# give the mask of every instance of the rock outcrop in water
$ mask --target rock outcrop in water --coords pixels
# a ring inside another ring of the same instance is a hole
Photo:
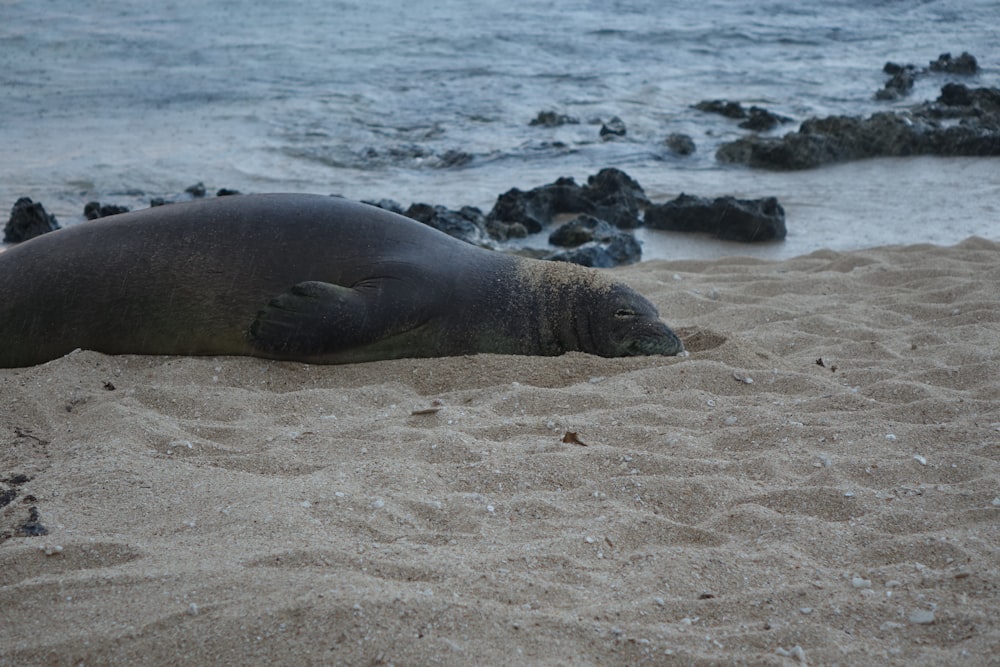
[[[653,204],[645,209],[645,223],[647,227],[660,230],[709,233],[722,239],[749,242],[771,241],[785,238],[786,233],[784,209],[774,197],[751,200],[723,197],[712,199],[683,194],[666,204]]]
[[[937,101],[924,103],[905,111],[880,112],[865,118],[842,116],[809,119],[801,124],[799,130],[779,138],[747,137],[721,145],[716,155],[720,161],[746,164],[753,167],[790,170],[811,168],[830,163],[876,157],[896,157],[922,155],[957,156],[1000,156],[1000,89],[992,88],[969,89],[965,85],[952,83],[944,86]]]
[[[33,202],[29,197],[22,197],[17,200],[12,208],[9,219],[4,230],[3,243],[19,243],[60,228],[55,216],[46,212],[41,202]]]
[[[415,203],[404,209],[396,200],[386,199],[364,202],[411,218],[471,244],[503,250],[503,242],[547,230],[561,216],[576,215],[573,219],[559,226],[548,235],[549,243],[561,250],[520,248],[514,252],[544,259],[571,262],[593,267],[609,267],[637,262],[641,259],[641,244],[630,231],[645,224],[656,229],[710,233],[724,239],[754,242],[784,238],[784,211],[774,198],[755,200],[738,200],[731,197],[707,199],[682,195],[674,201],[659,205],[651,203],[640,184],[622,170],[607,168],[591,176],[583,186],[571,178],[559,178],[554,182],[524,191],[514,188],[499,196],[492,210],[485,216],[480,209],[469,206],[454,210],[438,205]],[[14,204],[5,242],[15,242],[58,228],[55,219],[27,197]],[[91,202],[85,206],[85,218],[92,219],[124,212],[127,208]],[[195,192],[187,191],[188,198],[194,197],[205,187],[200,185]],[[219,190],[218,196],[239,193]],[[158,205],[170,205],[167,200],[161,199]]]
[[[760,107],[752,106],[748,109],[744,108],[740,103],[724,100],[706,100],[695,104],[693,108],[706,112],[719,114],[729,118],[743,120],[738,127],[758,132],[768,131],[780,125],[791,121],[789,117],[782,116]]]
[[[913,87],[918,73],[916,67],[912,65],[901,65],[887,61],[883,69],[885,73],[890,75],[890,79],[886,83],[882,89],[876,92],[875,99],[889,101],[894,100],[909,94]]]
[[[964,75],[973,75],[979,72],[979,67],[976,58],[967,52],[963,52],[959,57],[953,59],[950,53],[941,54],[935,61],[931,61],[929,67],[930,71],[937,72],[941,72]]]
[[[130,211],[128,207],[109,204],[102,204],[96,201],[93,201],[86,204],[84,210],[84,215],[87,220],[93,220]]]
[[[394,200],[380,200],[368,203],[408,216],[470,243],[491,247],[502,247],[502,242],[541,232],[551,227],[559,216],[576,215],[573,219],[559,226],[548,235],[549,244],[566,248],[555,252],[520,250],[538,258],[572,262],[594,267],[608,267],[636,262],[641,259],[641,245],[630,231],[644,224],[655,229],[708,233],[723,239],[753,242],[781,239],[785,237],[784,211],[774,198],[741,200],[730,197],[707,199],[683,195],[674,201],[659,205],[651,203],[640,184],[621,170],[608,168],[588,177],[586,185],[579,184],[572,178],[559,178],[554,182],[524,191],[514,188],[500,195],[492,210],[486,215],[471,206],[456,211],[427,204],[414,204],[405,210]]]
[[[514,188],[499,196],[493,208],[486,216],[487,231],[497,241],[539,232],[552,223],[555,217],[562,214],[587,214],[604,220],[618,228],[629,229],[640,226],[640,210],[649,200],[637,182],[619,169],[608,168],[588,178],[587,185],[581,186],[572,178],[561,178],[552,183],[525,191]]]
[[[557,111],[542,111],[538,113],[536,117],[530,121],[529,125],[533,126],[550,127],[556,127],[569,124],[579,124],[580,120],[578,118],[556,112]]]
[[[696,145],[694,141],[689,135],[681,133],[671,133],[665,140],[665,144],[673,154],[685,157],[691,155],[696,152]]]
[[[887,62],[882,71],[891,76],[882,89],[876,92],[875,100],[892,101],[908,95],[911,91],[917,79],[931,72],[959,75],[975,75],[979,70],[978,63],[975,57],[964,51],[959,57],[953,59],[950,53],[943,53],[935,60],[930,62],[928,68],[920,68],[912,64],[901,65],[893,62]]]
[[[951,82],[943,85],[938,99],[904,109],[875,113],[868,117],[838,116],[808,119],[795,131],[780,137],[749,136],[721,145],[715,154],[721,162],[740,163],[755,167],[784,170],[808,169],[830,163],[877,157],[899,157],[921,155],[957,156],[1000,156],[1000,90],[993,88],[970,89],[963,84]],[[979,71],[978,61],[971,54],[964,52],[956,58],[945,52],[925,68],[888,62],[883,69],[891,77],[875,97],[881,100],[895,100],[909,94],[918,78],[937,72],[958,76],[974,74]],[[750,115],[737,103],[720,101],[700,102],[696,108],[737,118]]]
[[[620,137],[626,136],[627,132],[624,121],[617,116],[614,116],[606,122],[602,124],[599,135],[604,140],[611,140]]]

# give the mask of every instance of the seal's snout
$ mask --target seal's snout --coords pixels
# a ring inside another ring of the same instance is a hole
[[[629,343],[629,351],[631,355],[647,355],[674,356],[684,351],[683,343],[673,330],[660,320],[649,320],[640,331],[636,331],[634,337]]]

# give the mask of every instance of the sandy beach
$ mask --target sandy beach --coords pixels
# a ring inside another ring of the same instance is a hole
[[[579,354],[553,358],[482,356],[322,367],[245,358],[110,357],[83,350],[37,368],[0,370],[0,529],[0,665],[402,665],[733,664],[766,665],[986,665],[1000,653],[1000,244],[973,237],[955,246],[898,246],[840,253],[827,250],[779,262],[748,258],[643,263],[614,272],[654,302],[691,351],[682,358],[605,359]]]

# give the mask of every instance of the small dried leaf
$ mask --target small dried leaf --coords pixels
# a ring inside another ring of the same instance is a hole
[[[581,446],[588,446],[583,442],[578,438],[578,432],[566,432],[562,439],[563,443],[580,445]]]

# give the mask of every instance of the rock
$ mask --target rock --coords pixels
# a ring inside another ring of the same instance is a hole
[[[171,202],[162,197],[155,197],[150,199],[150,207],[154,207],[166,205]]]
[[[623,171],[616,168],[605,168],[587,178],[587,185],[583,187],[585,197],[597,203],[617,195],[621,195],[642,205],[648,204],[649,200],[640,184]]]
[[[893,76],[903,71],[909,70],[911,71],[915,70],[915,66],[911,64],[902,65],[889,61],[883,66],[883,72],[891,76]]]
[[[405,215],[405,211],[401,204],[392,199],[382,199],[374,201],[364,201],[361,202],[373,206],[395,213],[402,215]]]
[[[966,116],[981,119],[985,122],[991,123],[995,126],[1000,120],[1000,89],[994,88],[984,88],[970,89],[962,84],[950,83],[942,87],[940,96],[936,100],[938,104],[947,107],[971,107],[967,109],[959,110],[958,117]],[[956,109],[943,109],[931,107],[931,111],[940,111],[947,117],[953,117]]]
[[[786,235],[784,210],[774,197],[752,200],[746,200],[727,197],[711,199],[682,194],[674,200],[664,204],[648,206],[645,213],[645,223],[648,228],[672,231],[692,231],[710,233],[722,239],[753,242],[783,239]]]
[[[942,87],[940,96],[938,98],[938,102],[947,106],[969,106],[973,103],[973,99],[967,86],[961,84],[949,83]]]
[[[236,189],[220,188],[216,193],[216,197],[231,196],[239,195],[242,193]]]
[[[744,119],[748,117],[748,113],[739,102],[733,102],[725,100],[704,100],[696,104],[693,108],[706,112],[719,114],[729,118],[738,119]]]
[[[930,62],[929,68],[919,68],[912,64],[902,65],[887,61],[882,70],[891,77],[886,83],[883,89],[876,92],[875,98],[879,100],[896,100],[909,94],[913,87],[917,77],[926,75],[928,71],[962,75],[972,75],[978,72],[978,64],[975,58],[966,52],[957,58],[953,59],[950,53],[941,54],[937,60]]]
[[[866,119],[844,116],[810,119],[802,123],[798,132],[790,133],[781,138],[749,137],[721,145],[716,157],[723,162],[742,162],[750,165],[779,169],[803,169],[816,167],[828,163],[885,155],[917,154],[913,151],[907,152],[906,146],[912,144],[913,130],[907,119],[893,113],[880,113]]]
[[[594,241],[607,242],[620,231],[607,222],[591,215],[581,215],[562,225],[550,234],[549,241],[552,245],[564,247],[576,247]]]
[[[514,188],[500,195],[487,217],[488,230],[493,237],[504,241],[509,235],[505,229],[511,225],[519,225],[528,233],[537,233],[550,224],[555,215],[563,213],[591,213],[594,205],[584,197],[583,190],[572,178],[559,178],[556,182],[526,191]]]
[[[610,120],[602,124],[600,131],[600,137],[605,140],[609,140],[626,136],[626,127],[624,122],[617,116],[613,116]]]
[[[5,227],[3,242],[8,243],[19,243],[60,228],[55,216],[47,213],[40,202],[33,202],[29,197],[22,197],[17,200],[11,210],[10,217]]]
[[[96,201],[93,201],[86,204],[84,210],[84,215],[87,220],[94,220],[100,218],[127,212],[130,210],[128,207],[109,204],[103,205]]]
[[[680,133],[673,133],[668,135],[665,141],[668,148],[675,154],[681,156],[688,156],[696,152],[696,146],[694,140],[688,135]]]
[[[617,232],[608,242],[592,241],[571,250],[557,252],[547,257],[548,260],[569,262],[596,268],[606,268],[638,262],[641,258],[641,245],[635,237],[625,232]]]
[[[540,111],[536,117],[530,121],[529,125],[533,126],[556,127],[568,124],[580,124],[580,119],[563,114],[559,114],[554,111]]]
[[[712,100],[696,103],[693,108],[706,112],[719,114],[729,118],[744,120],[738,127],[755,131],[766,131],[772,129],[780,124],[791,122],[789,118],[774,113],[755,105],[746,110],[740,103],[723,100]]]
[[[588,214],[602,219],[619,228],[628,229],[640,226],[639,212],[649,201],[638,183],[621,170],[609,168],[589,177],[586,186],[580,186],[571,178],[561,178],[553,183],[525,191],[514,188],[499,196],[495,205],[486,217],[487,232],[496,240],[506,240],[520,231],[527,233],[536,233],[551,224],[557,214]]]
[[[806,169],[829,163],[883,156],[899,157],[921,155],[966,156],[1000,156],[1000,90],[983,88],[971,90],[957,84],[946,84],[937,102],[924,103],[906,110],[876,113],[867,118],[844,116],[813,118],[803,122],[798,130],[779,138],[747,137],[721,145],[715,155],[721,161],[773,169]],[[942,119],[960,119],[960,123],[941,123]]]
[[[976,58],[967,52],[963,52],[958,58],[952,58],[950,53],[945,53],[940,55],[937,60],[931,61],[929,66],[931,71],[965,75],[971,75],[976,74],[979,70],[978,64]]]
[[[914,65],[908,65],[902,66],[888,61],[883,68],[883,71],[890,74],[891,78],[886,83],[883,89],[876,92],[875,99],[889,101],[894,100],[909,94],[914,86],[915,80],[918,73]]]
[[[790,122],[792,119],[758,107],[751,107],[747,114],[747,119],[739,125],[745,130],[752,130],[755,132],[765,132],[768,130],[772,130],[781,124]]]
[[[448,150],[438,156],[435,166],[439,168],[454,168],[464,166],[470,163],[474,160],[474,156],[470,153],[458,150]]]
[[[484,216],[478,208],[466,206],[458,211],[454,211],[442,206],[436,206],[420,203],[414,203],[405,211],[404,215],[473,245],[486,245],[487,241],[485,230],[486,226],[486,221]]]
[[[194,198],[201,198],[205,197],[207,192],[206,188],[202,182],[199,182],[185,189],[185,192],[189,194]]]
[[[639,216],[640,210],[650,203],[639,183],[617,168],[606,168],[588,178],[587,185],[583,187],[583,197],[592,204],[591,212],[597,217],[607,221],[621,229],[633,229],[641,225]]]
[[[565,261],[587,266],[604,268],[637,262],[641,257],[641,245],[631,234],[617,229],[606,221],[589,215],[582,215],[561,226],[549,236],[549,242],[554,245],[573,248],[572,250],[560,251],[545,257],[554,261]]]

